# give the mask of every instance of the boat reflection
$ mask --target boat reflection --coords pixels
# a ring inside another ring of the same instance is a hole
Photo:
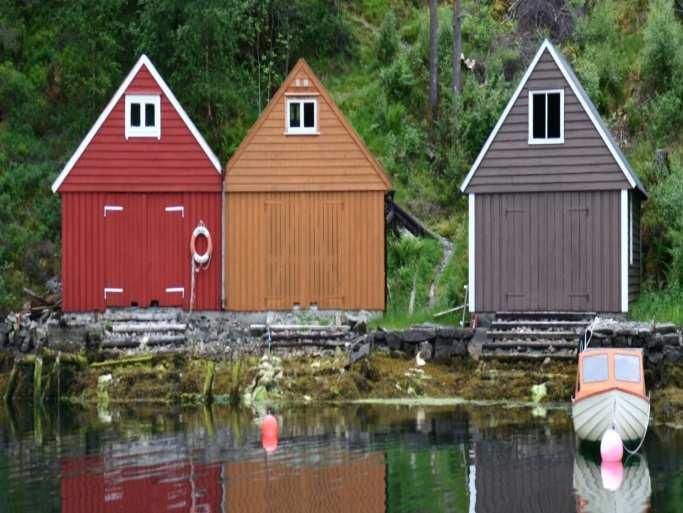
[[[574,465],[573,485],[575,492],[577,513],[642,513],[649,511],[652,490],[649,469],[644,456],[636,456],[627,461],[624,466],[619,462],[611,466],[605,462],[601,465],[581,453],[577,453]]]

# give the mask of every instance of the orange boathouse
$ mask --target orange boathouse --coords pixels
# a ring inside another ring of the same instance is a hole
[[[285,310],[315,306],[321,309],[383,310],[385,306],[385,232],[384,200],[392,186],[385,172],[370,153],[306,62],[299,60],[228,163],[224,183],[224,233],[226,244],[224,271],[224,297],[226,310],[235,311]]]

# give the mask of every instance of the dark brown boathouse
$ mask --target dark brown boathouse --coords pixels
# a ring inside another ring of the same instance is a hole
[[[628,312],[629,304],[639,292],[641,271],[640,240],[640,205],[647,193],[569,65],[547,39],[539,49],[461,186],[469,201],[469,308],[471,312],[533,311]]]

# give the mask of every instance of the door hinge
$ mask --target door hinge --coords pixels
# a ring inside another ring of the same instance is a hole
[[[110,205],[105,205],[104,208],[104,217],[107,217],[107,212],[120,212],[124,210],[124,206]]]
[[[183,218],[184,218],[184,206],[167,206],[169,207],[165,207],[165,211],[168,212],[180,212]]]
[[[107,298],[107,294],[114,294],[114,293],[118,294],[123,293],[124,289],[122,288],[104,288],[104,297],[105,301]]]
[[[178,293],[182,294],[183,299],[184,297],[184,287],[168,287],[170,288],[166,288],[165,291],[167,293]]]

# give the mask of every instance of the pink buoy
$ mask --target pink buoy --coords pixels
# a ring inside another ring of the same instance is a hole
[[[278,443],[278,423],[276,418],[273,415],[269,414],[263,418],[261,425],[261,430],[262,446],[267,453],[272,453],[277,449]]]
[[[624,469],[621,461],[603,461],[601,464],[601,473],[603,488],[610,491],[615,491],[619,489],[624,479]]]
[[[623,443],[619,434],[614,429],[608,429],[602,436],[600,448],[601,457],[604,462],[621,462],[623,455]]]

